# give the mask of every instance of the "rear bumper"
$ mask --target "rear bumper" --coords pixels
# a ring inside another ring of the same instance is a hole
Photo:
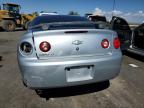
[[[108,80],[117,76],[120,71],[121,64],[121,60],[122,56],[120,52],[116,52],[118,53],[114,53],[111,55],[109,55],[101,57],[94,56],[92,57],[86,57],[74,59],[74,58],[70,60],[63,59],[55,61],[56,60],[38,60],[34,58],[32,59],[18,58],[19,66],[22,74],[22,78],[25,84],[30,88],[34,89],[49,88],[53,88],[62,87],[79,85],[92,83],[99,82],[103,81]],[[69,67],[73,67],[75,66],[93,66],[93,75],[92,79],[80,81],[68,82],[67,79],[66,72],[67,74],[66,68]]]

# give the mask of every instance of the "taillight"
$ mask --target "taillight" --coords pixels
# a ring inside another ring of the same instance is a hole
[[[20,48],[21,52],[26,55],[31,54],[32,50],[32,45],[28,42],[23,42],[22,44],[21,42]]]
[[[47,41],[42,41],[44,42],[41,42],[39,46],[40,50],[44,52],[48,52],[51,48],[50,42],[49,44]]]
[[[120,41],[118,37],[116,37],[115,39],[114,37],[113,44],[115,49],[118,49],[120,46]]]
[[[109,43],[108,39],[103,39],[101,43],[101,46],[104,48],[108,48],[109,47]]]

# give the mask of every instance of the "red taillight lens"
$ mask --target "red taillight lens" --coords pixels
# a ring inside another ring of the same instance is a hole
[[[118,37],[116,37],[115,39],[114,37],[113,44],[115,49],[118,49],[120,46],[120,41]]]
[[[43,42],[41,42],[39,46],[40,50],[44,52],[48,52],[51,48],[51,47],[50,43],[49,43],[45,41]]]
[[[103,39],[101,43],[101,46],[104,48],[108,48],[109,47],[109,43],[108,39]]]

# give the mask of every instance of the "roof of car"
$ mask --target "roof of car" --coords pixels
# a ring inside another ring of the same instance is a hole
[[[55,12],[43,12],[38,14],[40,15],[38,16],[46,15],[44,16],[49,15],[59,15]]]

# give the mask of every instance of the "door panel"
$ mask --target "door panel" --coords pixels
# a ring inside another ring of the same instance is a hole
[[[130,28],[128,23],[127,22],[127,21],[122,18],[118,17],[113,17],[110,23],[111,23],[111,29],[117,32],[118,34],[118,36],[121,42],[121,48],[122,50],[126,50],[130,45],[132,32]]]
[[[134,30],[133,45],[135,48],[143,49],[144,51],[144,23],[143,25],[141,25],[137,28]]]

